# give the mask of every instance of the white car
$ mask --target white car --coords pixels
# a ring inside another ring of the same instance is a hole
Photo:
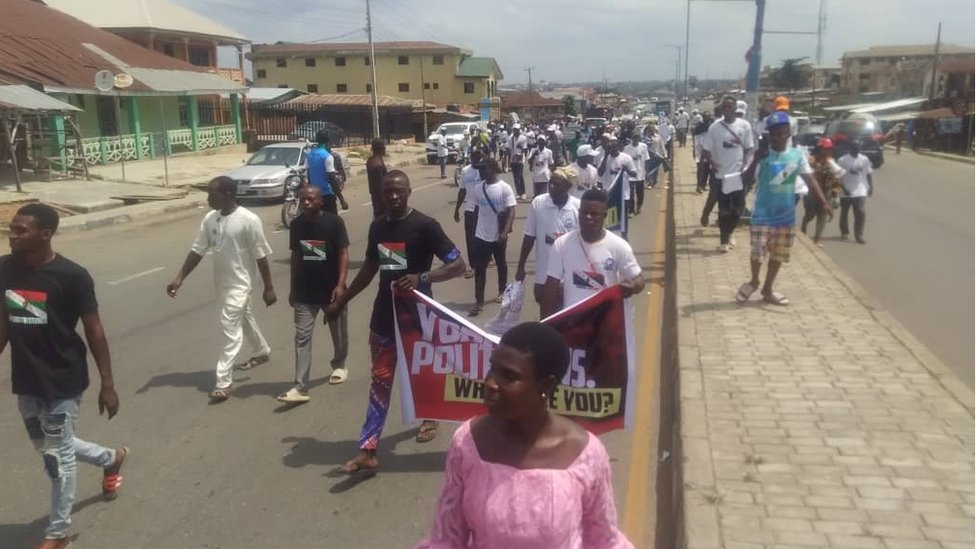
[[[442,124],[427,138],[426,147],[427,160],[429,164],[433,164],[437,163],[437,146],[432,140],[435,135],[440,135],[442,129],[446,130],[446,134],[448,150],[448,161],[451,162],[457,161],[460,152],[458,147],[466,130],[470,136],[474,136],[480,125],[475,122],[451,122]]]
[[[265,198],[280,199],[284,197],[284,185],[287,178],[292,174],[292,170],[305,166],[306,142],[283,142],[263,147],[252,155],[243,165],[223,174],[237,181],[238,188],[237,193],[238,198]]]

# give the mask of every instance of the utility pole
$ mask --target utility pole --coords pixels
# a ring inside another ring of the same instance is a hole
[[[751,110],[753,115],[758,111],[758,93],[761,62],[761,51],[763,30],[764,16],[766,0],[756,0],[756,7],[757,7],[754,31],[754,37],[753,44],[749,51],[749,62],[746,81],[746,100]]]
[[[686,38],[684,47],[685,51],[684,76],[683,87],[683,95],[688,96],[688,62],[690,47],[690,13],[692,0],[686,0]]]
[[[425,136],[429,135],[428,130],[428,121],[426,107],[425,81],[424,72],[423,55],[420,55],[420,72],[421,86],[422,106],[423,128],[423,135]]]
[[[933,63],[931,77],[931,83],[929,91],[929,101],[930,103],[934,100],[937,84],[936,80],[940,54],[941,38],[941,33],[942,23],[940,22],[938,26],[937,39],[935,45]],[[929,109],[934,107],[930,104]]]
[[[371,74],[373,133],[375,139],[380,137],[376,74],[375,52],[372,34],[371,13],[371,5],[370,0],[366,0],[367,32],[369,47]]]
[[[532,71],[535,70],[535,67],[527,67],[523,69],[528,73],[528,80],[529,102],[530,104],[529,113],[533,115],[533,119],[535,114],[534,107],[534,95],[533,90]],[[526,118],[529,119],[528,115]]]
[[[819,66],[822,64],[823,48],[823,35],[826,29],[826,0],[820,0],[818,17],[817,32],[817,41],[815,57],[816,65]]]

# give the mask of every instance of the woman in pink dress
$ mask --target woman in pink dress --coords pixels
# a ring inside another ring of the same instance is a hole
[[[430,535],[416,549],[500,548],[505,549],[633,549],[632,545],[618,529],[608,454],[599,439],[571,421],[549,411],[549,400],[569,365],[569,351],[564,339],[554,328],[536,321],[516,326],[504,335],[491,357],[491,369],[485,381],[485,403],[489,414],[465,422],[456,430],[447,456],[445,478]]]

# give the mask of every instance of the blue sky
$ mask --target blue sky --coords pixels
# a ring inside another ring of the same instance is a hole
[[[686,3],[682,0],[570,0],[529,2],[510,0],[475,1],[467,0],[372,0],[375,40],[432,40],[473,49],[475,54],[496,57],[509,84],[526,81],[525,67],[534,67],[532,78],[553,81],[616,80],[668,79],[674,76],[676,51],[666,44],[684,45]],[[974,0],[827,0],[827,26],[824,38],[824,64],[835,64],[844,51],[878,45],[934,43],[938,22],[943,21],[943,42],[974,46]],[[255,43],[283,41],[365,41],[365,0],[173,0],[249,37]],[[692,3],[689,74],[701,77],[738,77],[745,73],[744,55],[751,42],[756,8],[752,2],[712,2],[696,0]],[[815,31],[819,0],[767,0],[766,29]],[[816,36],[790,35],[765,35],[763,51],[763,64],[775,64],[787,57],[815,56]]]

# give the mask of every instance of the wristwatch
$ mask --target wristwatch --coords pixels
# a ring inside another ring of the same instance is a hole
[[[420,283],[425,284],[429,284],[430,282],[430,276],[429,272],[423,272],[419,274],[419,279]]]

